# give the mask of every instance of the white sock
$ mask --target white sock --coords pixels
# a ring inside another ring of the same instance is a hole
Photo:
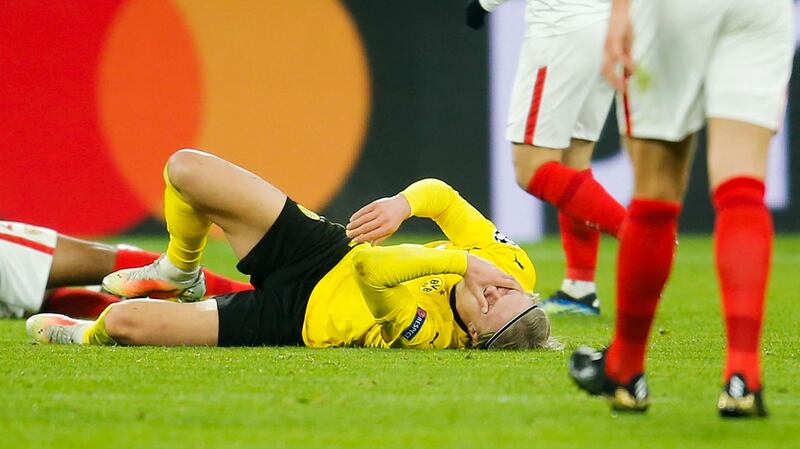
[[[574,298],[580,298],[592,293],[596,293],[596,286],[594,282],[588,281],[583,281],[567,279],[564,279],[562,283],[561,290]]]
[[[157,268],[160,274],[175,281],[184,281],[196,279],[200,268],[199,266],[190,271],[187,271],[179,268],[172,263],[166,255],[162,255],[157,262]]]
[[[73,344],[84,344],[84,335],[94,322],[92,321],[87,321],[79,320],[79,324],[75,324],[71,330],[71,337]]]

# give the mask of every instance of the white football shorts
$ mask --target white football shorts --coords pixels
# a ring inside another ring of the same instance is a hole
[[[51,229],[16,222],[0,221],[0,318],[20,318],[27,314],[38,312],[41,307],[49,275],[58,234]]]
[[[741,121],[775,130],[783,118],[794,49],[793,4],[791,0],[675,0],[665,1],[635,0],[631,9],[634,32],[633,56],[636,66],[635,72],[628,80],[626,94],[618,98],[618,119],[621,133],[635,137],[672,141],[680,141],[703,126],[706,118],[721,118]]]
[[[613,91],[600,74],[602,53],[608,20],[601,20],[568,33],[550,36],[527,36],[523,43],[515,81],[511,97],[506,136],[511,142],[560,149],[569,147],[572,138],[594,141],[598,139],[613,100]]]

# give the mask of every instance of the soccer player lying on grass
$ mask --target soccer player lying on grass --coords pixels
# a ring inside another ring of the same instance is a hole
[[[237,268],[250,276],[256,290],[231,294],[192,304],[140,299],[109,306],[95,322],[73,320],[63,316],[47,314],[32,316],[27,323],[28,333],[42,343],[253,346],[277,345],[451,348],[474,346],[485,348],[528,348],[549,346],[549,320],[527,292],[535,286],[535,268],[524,251],[501,235],[492,224],[445,183],[429,179],[412,184],[400,194],[374,202],[357,212],[346,229],[300,206],[275,187],[242,168],[207,153],[183,149],[172,156],[165,167],[165,213],[170,239],[166,254],[149,266],[116,272],[103,279],[104,288],[122,297],[137,297],[184,289],[183,300],[193,300],[191,293],[203,279],[197,274],[210,223],[219,224],[240,261]],[[423,245],[374,246],[370,244],[388,237],[411,215],[432,218],[450,239]]]
[[[20,318],[37,312],[53,312],[88,318],[95,318],[110,304],[120,302],[117,297],[88,288],[65,288],[71,286],[99,285],[104,276],[114,271],[150,263],[157,258],[157,254],[126,246],[113,246],[97,242],[81,240],[58,233],[52,229],[16,222],[0,221],[0,318]],[[204,269],[209,295],[252,289],[250,285],[225,278]]]

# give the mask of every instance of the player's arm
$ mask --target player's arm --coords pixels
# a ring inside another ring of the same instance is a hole
[[[413,245],[399,245],[386,247],[373,247],[361,251],[353,257],[352,268],[354,276],[368,307],[375,319],[381,326],[381,336],[390,346],[399,346],[425,348],[435,346],[435,333],[440,331],[439,318],[431,315],[430,311],[420,310],[415,294],[401,283],[423,276],[438,274],[453,274],[464,275],[467,270],[467,255],[465,251],[432,249]]]
[[[449,185],[439,179],[425,179],[412,184],[399,194],[392,197],[376,200],[356,212],[351,218],[347,228],[348,236],[358,243],[368,241],[377,243],[392,235],[407,217],[413,216],[433,219],[451,242],[463,247],[481,247],[494,243],[495,226],[464,199]]]
[[[497,285],[520,289],[519,285],[514,278],[474,255],[470,255],[464,251],[427,248],[415,245],[400,245],[385,247],[372,247],[361,251],[354,256],[352,268],[354,276],[368,307],[376,320],[382,327],[382,336],[386,342],[392,343],[413,324],[418,308],[416,297],[402,283],[419,277],[438,274],[455,274],[463,276],[465,284],[479,299],[484,299],[483,310],[489,311],[482,292],[489,286]],[[429,325],[419,339],[416,338],[421,329],[414,330],[412,338],[400,342],[407,346],[420,344],[434,339],[432,334],[439,330],[436,325]]]
[[[604,51],[602,67],[602,74],[612,87],[622,93],[625,88],[625,79],[633,73],[635,68],[632,56],[633,32],[629,14],[629,0],[612,0],[612,4]]]
[[[443,181],[436,179],[425,179],[414,183],[401,192],[401,196],[407,199],[410,206],[412,216],[432,219],[444,233],[450,241],[459,246],[468,248],[473,247],[483,247],[496,243],[494,236],[496,229],[494,224],[486,218],[454,189]]]
[[[469,0],[465,7],[465,15],[466,23],[470,28],[479,29],[483,27],[486,14],[495,10],[499,6],[507,0]]]

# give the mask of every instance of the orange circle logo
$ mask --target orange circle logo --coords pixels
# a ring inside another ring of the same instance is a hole
[[[264,1],[210,2],[177,0],[172,4],[140,0],[132,0],[122,9],[112,29],[101,65],[100,89],[104,128],[111,152],[128,184],[160,215],[162,188],[160,173],[167,156],[177,148],[192,147],[212,152],[260,175],[313,209],[323,208],[345,180],[361,149],[369,107],[369,82],[367,64],[361,40],[347,10],[337,1],[289,2],[277,8]]]
[[[343,184],[358,157],[364,139],[370,107],[370,81],[364,48],[352,18],[339,0],[323,0],[283,3],[280,8],[259,0],[220,2],[205,0],[107,0],[77,15],[59,2],[15,2],[0,12],[0,23],[8,32],[1,60],[0,85],[8,87],[0,108],[0,131],[5,137],[7,171],[59,182],[20,186],[18,176],[7,176],[3,187],[10,199],[0,206],[0,216],[55,227],[63,232],[95,235],[124,231],[150,215],[162,215],[162,168],[171,152],[187,147],[209,151],[255,172],[312,209],[322,209]]]

